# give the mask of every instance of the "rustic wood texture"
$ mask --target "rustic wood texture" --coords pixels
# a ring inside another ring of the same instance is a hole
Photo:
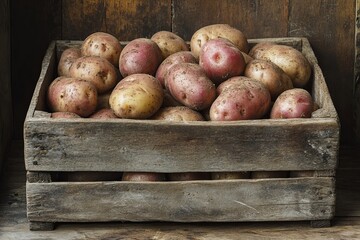
[[[295,178],[291,179],[243,180],[230,180],[224,181],[218,180],[174,182],[141,183],[129,182],[72,183],[63,182],[47,183],[27,183],[27,201],[28,217],[29,221],[68,222],[139,221],[160,221],[193,222],[205,221],[216,222],[251,221],[287,221],[331,219],[334,215],[335,207],[335,183],[333,178]]]
[[[6,153],[12,137],[12,128],[13,122],[12,114],[11,87],[11,79],[10,56],[10,0],[0,0],[0,33],[1,31],[0,40],[0,53],[1,51],[0,60],[0,170],[6,156]]]
[[[356,123],[355,122],[356,135],[357,143],[360,143],[360,0],[356,0],[356,13],[355,18],[356,16],[355,31],[355,54],[354,75],[354,111]]]
[[[68,240],[77,239],[81,240],[96,239],[187,239],[231,240],[241,238],[252,240],[266,239],[293,240],[304,239],[309,240],[318,239],[322,240],[337,239],[355,240],[360,239],[360,199],[360,190],[355,186],[360,186],[357,182],[359,178],[359,165],[351,164],[347,160],[353,157],[357,159],[360,153],[358,148],[342,147],[340,151],[340,162],[347,164],[347,170],[336,179],[337,186],[336,216],[330,228],[312,228],[308,221],[292,222],[211,223],[176,223],[160,222],[138,223],[57,223],[55,231],[30,231],[28,221],[26,217],[26,201],[25,192],[26,172],[24,166],[23,148],[22,141],[16,141],[12,146],[9,157],[4,163],[3,172],[0,179],[0,239],[9,240],[17,239],[40,240],[52,240],[59,239]],[[358,217],[339,217],[344,214],[343,209],[348,213],[357,214]],[[346,198],[346,202],[342,202],[342,198]],[[345,188],[348,194],[343,194]]]
[[[82,1],[62,0],[62,39],[77,40],[83,40],[90,34],[96,31],[104,31],[112,34],[122,41],[128,41],[135,38],[144,37],[150,38],[156,31],[165,30],[171,31],[171,0],[150,1],[136,0],[112,0],[106,1],[102,0]]]

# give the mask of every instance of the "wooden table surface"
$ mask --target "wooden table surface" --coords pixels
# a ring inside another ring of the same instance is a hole
[[[339,168],[337,172],[337,193],[336,216],[330,228],[311,228],[309,222],[277,222],[255,223],[193,223],[189,224],[179,223],[81,223],[65,223],[57,224],[55,231],[30,231],[26,216],[26,208],[25,185],[26,180],[23,153],[23,146],[21,141],[14,141],[8,158],[3,165],[0,183],[0,240],[15,239],[45,240],[61,239],[155,239],[248,239],[323,239],[360,239],[360,149],[356,147],[341,146],[339,160]]]

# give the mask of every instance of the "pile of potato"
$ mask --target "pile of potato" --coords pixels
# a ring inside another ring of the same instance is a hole
[[[226,24],[214,24],[198,29],[193,35],[189,45],[177,34],[166,31],[157,32],[150,38],[137,38],[122,46],[117,38],[108,33],[98,32],[89,35],[83,42],[80,48],[68,48],[62,53],[58,66],[58,77],[50,84],[47,94],[47,102],[53,118],[61,117],[149,119],[171,121],[228,121],[271,118],[310,118],[315,105],[309,92],[305,89],[309,82],[311,73],[311,65],[301,52],[292,47],[268,42],[260,42],[250,49],[247,39],[241,31]]]

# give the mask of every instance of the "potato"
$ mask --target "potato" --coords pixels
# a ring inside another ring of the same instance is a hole
[[[81,118],[80,116],[72,112],[54,112],[52,113],[51,114],[51,118],[67,118],[65,119],[72,118]]]
[[[192,36],[190,43],[190,48],[196,58],[198,58],[202,47],[208,40],[213,39],[220,38],[224,38],[229,40],[237,47],[243,52],[248,53],[249,48],[247,39],[245,35],[240,30],[233,27],[227,24],[214,24],[212,25],[205,26],[197,30]]]
[[[58,65],[58,76],[64,76],[68,77],[70,76],[69,71],[71,66],[75,60],[81,57],[81,51],[79,48],[75,48],[71,47],[72,48],[65,49],[61,55]]]
[[[289,174],[287,171],[256,171],[251,173],[251,178],[254,179],[259,179],[276,178],[287,178]]]
[[[214,100],[216,96],[216,89],[214,84],[206,75],[202,68],[198,64],[188,63],[179,63],[169,69],[168,73],[165,78],[166,86],[169,91],[174,98],[179,102],[188,107],[194,110],[202,110],[207,108],[211,105]]]
[[[166,176],[164,173],[146,172],[124,172],[122,177],[122,181],[133,181],[137,182],[144,181],[148,182],[159,181],[164,181],[166,180]]]
[[[138,38],[129,42],[123,49],[120,55],[119,64],[119,69],[122,76],[124,77],[128,76],[132,74],[141,73],[148,74],[154,76],[158,67],[163,60],[162,54],[160,49],[157,44],[153,41],[149,39],[145,38]]]
[[[309,92],[304,89],[300,88],[290,89],[285,91],[279,95],[274,104],[271,110],[270,117],[271,119],[277,118],[281,118],[285,119],[290,118],[311,118],[311,114],[314,109],[314,102]]]
[[[242,75],[244,71],[245,67],[245,61],[244,57],[242,53],[233,43],[226,39],[221,38],[217,39],[211,39],[205,43],[200,51],[199,56],[199,64],[204,70],[207,76],[217,85],[231,77]]]
[[[168,107],[183,106],[182,104],[175,100],[173,96],[171,95],[167,89],[164,89],[164,97],[162,107]]]
[[[180,51],[189,51],[189,47],[186,43],[181,37],[174,33],[169,31],[159,31],[154,34],[151,38],[151,40],[155,42],[159,47],[162,53],[163,59],[164,59],[173,54]]]
[[[99,94],[104,93],[113,88],[117,84],[118,80],[118,75],[114,66],[110,62],[103,58],[99,57],[88,56],[84,56],[75,60],[70,68],[69,72],[71,77],[76,78],[80,78],[89,81],[95,85]]]
[[[118,172],[98,172],[87,171],[83,172],[67,172],[65,178],[67,181],[74,182],[84,182],[103,181],[117,181],[121,179],[122,173]]]
[[[267,88],[270,92],[272,100],[275,101],[278,96],[284,91],[293,88],[292,82],[289,76],[280,68],[272,62],[260,59],[254,59],[247,64],[245,69],[244,76],[258,80],[262,82]]]
[[[202,121],[206,120],[204,118],[200,113],[185,106],[175,106],[177,107],[172,107],[160,108],[160,109],[156,114],[152,116],[152,119],[157,120],[178,121]]]
[[[236,120],[257,119],[261,118],[269,111],[271,99],[268,89],[259,81],[244,77],[239,76],[237,77],[233,77],[219,85],[220,91],[218,96],[211,106],[210,111],[210,119],[213,121],[231,121]]]
[[[154,77],[150,75],[146,74],[133,74],[126,77],[118,83],[112,92],[109,99],[109,103],[111,108],[117,116],[121,118],[140,119],[145,119],[150,117],[159,110],[162,104],[164,96],[164,92],[162,87],[159,81]]]
[[[250,172],[244,171],[240,171],[242,172],[215,172],[211,173],[211,179],[214,180],[220,180],[237,179],[249,179],[250,177]]]
[[[268,60],[272,62],[281,68],[291,79],[294,87],[304,88],[310,80],[311,72],[311,65],[302,53],[296,49],[290,46],[282,45],[278,44],[274,44],[267,47],[262,53],[257,55],[256,59],[261,59]]]
[[[191,63],[197,63],[197,61],[193,54],[189,51],[180,51],[169,56],[160,64],[156,72],[156,73],[155,77],[159,80],[163,87],[165,87],[165,76],[170,68],[176,64],[181,63],[186,63],[184,62]]]
[[[267,41],[263,41],[265,42],[260,42],[256,44],[250,50],[248,54],[248,55],[254,59],[260,59],[263,53],[264,52],[273,45],[275,44],[275,43]]]
[[[122,47],[118,39],[114,36],[108,33],[102,32],[96,32],[89,35],[83,42],[81,46],[81,54],[84,56],[95,56],[104,58],[116,67],[118,66],[119,61],[119,57],[122,50]]]
[[[241,52],[244,58],[245,62],[245,64],[248,64],[251,60],[255,59],[246,53],[242,52]]]
[[[201,180],[210,180],[211,178],[210,173],[204,172],[182,172],[178,173],[169,173],[167,174],[169,181],[184,181]]]
[[[114,113],[112,109],[108,108],[103,108],[105,109],[101,109],[97,111],[91,115],[90,114],[89,118],[102,119],[117,118],[117,117]]]
[[[98,95],[98,99],[97,110],[103,109],[106,108],[110,108],[109,101],[110,96],[113,89],[112,89],[109,91]]]
[[[82,117],[87,117],[92,114],[95,110],[97,105],[97,91],[95,86],[91,82],[78,78],[58,77],[51,83],[48,89],[47,94],[47,102],[49,107],[52,112],[71,112],[76,114]]]

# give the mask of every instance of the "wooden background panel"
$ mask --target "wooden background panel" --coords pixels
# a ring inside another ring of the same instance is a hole
[[[329,0],[325,1],[315,0],[291,0],[289,8],[289,36],[303,36],[308,38],[317,57],[324,74],[331,95],[339,115],[342,127],[341,131],[342,141],[348,143],[354,140],[354,123],[353,92],[354,47],[355,9],[355,1],[349,0],[342,1],[338,0]],[[311,5],[311,10],[308,9]]]
[[[166,30],[171,31],[171,0],[162,0],[158,1],[146,0],[100,0],[82,1],[62,0],[63,7],[62,14],[62,39],[82,40],[91,33],[97,31],[102,31],[110,33],[117,37],[122,41],[131,40],[138,37],[150,37],[156,32],[160,30]]]
[[[22,138],[23,124],[28,107],[37,81],[41,70],[41,63],[50,42],[54,39],[60,38],[61,26],[60,22],[61,10],[60,2],[56,0],[38,0],[34,1],[24,0],[19,0],[15,1],[11,1],[11,70],[12,99],[14,112],[14,138]]]
[[[10,60],[10,13],[9,0],[0,0],[0,54],[0,118],[0,170],[7,149],[11,138],[12,131],[12,115],[11,92],[11,83]]]
[[[255,1],[243,0],[205,1],[199,0],[173,0],[173,31],[181,36],[186,40],[190,40],[193,33],[198,29],[206,25],[218,23],[226,23],[238,28],[249,38],[279,37],[283,37],[287,35],[288,4],[288,0],[275,0],[271,1],[265,0],[259,0]]]

